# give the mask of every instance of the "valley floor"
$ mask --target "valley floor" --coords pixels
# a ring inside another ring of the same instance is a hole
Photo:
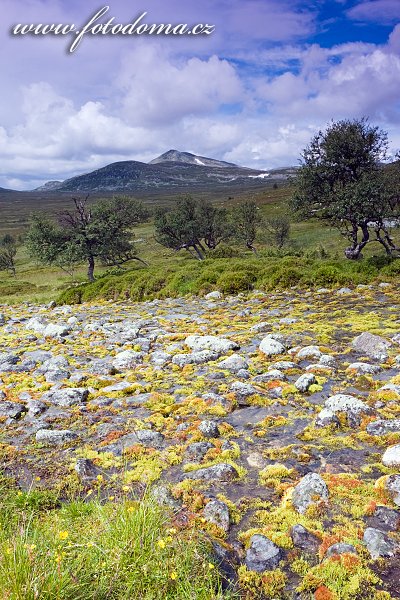
[[[246,599],[276,598],[336,600],[400,598],[400,508],[400,329],[398,285],[381,283],[352,289],[307,291],[296,289],[268,294],[254,291],[247,295],[223,297],[217,292],[202,298],[169,299],[140,303],[109,302],[58,307],[29,305],[4,306],[0,336],[0,363],[1,469],[26,494],[45,489],[56,490],[62,500],[76,495],[88,502],[94,497],[105,504],[139,498],[145,493],[171,513],[175,529],[203,532],[213,543],[215,564],[232,589]]]

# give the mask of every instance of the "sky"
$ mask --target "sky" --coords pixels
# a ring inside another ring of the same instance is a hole
[[[147,161],[172,148],[264,170],[298,164],[301,152],[315,133],[333,120],[365,117],[388,132],[393,155],[400,147],[400,0],[188,0],[109,0],[108,5],[91,0],[1,0],[0,39],[0,187],[25,190],[34,188],[49,180],[61,180],[122,160]],[[129,24],[146,11],[145,24],[215,24],[214,33],[202,36],[138,36],[86,35],[73,53],[68,51],[74,36],[17,36],[10,33],[15,24],[75,24],[79,30],[103,6],[110,7],[99,23],[114,17],[114,23]]]

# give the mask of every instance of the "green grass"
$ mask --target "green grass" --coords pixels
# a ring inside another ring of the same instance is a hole
[[[367,283],[377,277],[389,278],[400,274],[399,260],[388,264],[379,245],[370,243],[366,248],[363,259],[354,263],[343,258],[343,251],[347,243],[337,230],[325,226],[315,220],[303,222],[292,222],[290,244],[281,254],[272,245],[267,234],[260,234],[256,242],[260,259],[255,259],[253,254],[234,244],[218,249],[201,265],[185,251],[176,252],[161,246],[154,240],[154,227],[152,223],[141,224],[134,231],[138,254],[150,266],[145,270],[134,261],[125,264],[123,273],[118,276],[108,276],[109,269],[97,264],[95,273],[97,280],[93,285],[80,285],[86,282],[86,265],[78,266],[72,276],[55,267],[48,267],[36,264],[28,256],[24,247],[18,249],[16,278],[4,272],[0,273],[0,303],[16,304],[22,301],[46,303],[61,296],[61,302],[72,302],[101,298],[142,300],[189,294],[205,293],[218,288],[225,293],[245,291],[256,287],[267,290],[289,287],[293,285],[316,286],[345,285]],[[291,194],[290,186],[283,186],[276,190],[270,188],[252,193],[251,197],[258,203],[261,215],[267,218],[287,213],[287,201]],[[23,223],[26,228],[31,207],[26,200],[4,206],[6,218],[0,228],[0,233],[20,233],[19,224]],[[51,213],[65,206],[71,200],[65,196],[38,201],[40,207]],[[228,200],[217,195],[215,201],[220,205],[232,206],[249,197],[249,193],[244,192]],[[164,198],[156,203],[171,203],[174,198]]]
[[[180,530],[172,526],[171,516],[147,498],[138,501],[102,502],[98,500],[84,501],[79,499],[60,504],[52,492],[41,491],[19,492],[5,479],[0,481],[0,600],[125,600],[129,598],[137,600],[205,600],[233,598],[221,592],[220,575],[210,556],[210,544],[192,529]]]

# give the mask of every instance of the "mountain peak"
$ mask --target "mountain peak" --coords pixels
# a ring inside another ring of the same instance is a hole
[[[182,152],[175,149],[171,149],[149,162],[149,164],[172,163],[181,163],[193,165],[219,168],[238,167],[235,164],[206,157],[186,152]]]

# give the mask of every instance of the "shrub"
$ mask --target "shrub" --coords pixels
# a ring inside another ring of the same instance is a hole
[[[236,294],[243,291],[248,291],[253,289],[256,278],[255,274],[243,271],[244,272],[229,272],[223,273],[217,281],[217,285],[221,292],[225,294]]]

